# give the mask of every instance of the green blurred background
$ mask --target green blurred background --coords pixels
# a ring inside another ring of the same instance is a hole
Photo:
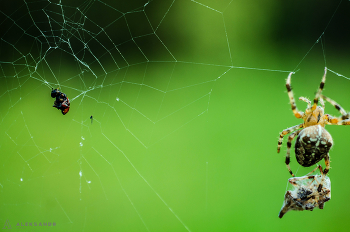
[[[349,78],[350,1],[215,1],[211,0],[137,1],[0,1],[0,152],[0,228],[22,231],[292,231],[296,230],[319,231],[348,231],[350,224],[347,214],[349,206],[348,162],[348,137],[350,127],[328,126],[327,130],[332,134],[335,144],[331,151],[331,163],[332,199],[320,210],[287,213],[282,220],[278,216],[290,176],[284,163],[286,149],[284,144],[281,154],[276,153],[278,135],[283,129],[301,123],[291,112],[284,83],[290,71],[296,71],[291,80],[295,96],[314,97],[325,67]],[[324,94],[334,99],[346,109],[350,109],[350,81],[329,71]],[[69,113],[64,116],[52,106],[54,100],[50,96],[51,88],[60,88],[69,98],[72,104]],[[311,170],[298,166],[292,153],[291,168],[299,177]],[[25,223],[55,222],[57,226],[16,226]],[[336,115],[340,114],[327,103],[325,112]],[[297,101],[299,109],[304,110],[307,104]]]

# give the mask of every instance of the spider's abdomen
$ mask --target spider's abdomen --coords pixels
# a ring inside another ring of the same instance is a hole
[[[324,158],[325,158],[333,144],[332,138],[328,131],[326,131],[323,127],[319,125],[307,127],[301,131],[297,138],[295,145],[295,150],[296,158],[299,164],[305,167],[311,166],[315,164]]]

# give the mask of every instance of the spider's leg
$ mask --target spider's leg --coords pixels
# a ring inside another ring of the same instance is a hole
[[[280,151],[280,149],[282,145],[283,137],[288,134],[292,132],[301,128],[303,128],[303,122],[302,124],[291,127],[284,130],[280,133],[279,138],[277,150],[277,153],[281,152]]]
[[[306,175],[307,176],[309,176],[310,175],[318,169],[320,170],[321,175],[323,175],[323,172],[321,164],[320,166],[319,164],[316,168]]]
[[[330,168],[330,157],[328,152],[327,155],[325,158],[325,164],[326,166],[323,172],[323,176],[327,175],[328,172]]]
[[[343,120],[338,123],[338,125],[350,125],[350,119],[346,119],[348,120]]]
[[[322,176],[321,183],[319,183],[319,181],[315,178],[313,179],[317,182],[318,186],[317,191],[320,192],[321,192],[323,187],[323,183],[325,182],[325,177],[327,174],[330,168],[330,157],[328,152],[327,155],[325,158],[325,162],[326,166],[324,170],[322,170],[322,166],[320,165],[317,166],[313,171],[306,175],[308,175],[312,173],[313,173],[318,167]]]
[[[332,104],[342,115],[343,116],[337,117],[332,116],[330,115],[326,115],[328,116],[328,120],[329,124],[334,125],[350,125],[350,113],[346,113],[346,112],[338,103],[331,99],[323,95],[321,95],[321,99],[322,98]]]
[[[311,174],[317,170],[318,169],[319,169],[321,174],[323,174],[322,166],[320,165],[319,164],[316,168],[306,175],[301,177],[297,177],[291,178],[288,180],[292,185],[297,186],[299,185],[295,182],[298,181],[300,181],[308,179],[313,179],[317,181],[316,176],[314,175],[311,176]]]
[[[301,100],[307,103],[308,104],[308,108],[311,108],[311,101],[308,99],[304,97],[299,97],[299,100]]]
[[[350,118],[348,118],[344,120],[342,120],[336,117],[334,117],[330,115],[328,115],[328,118],[329,124],[334,125],[341,125],[345,126],[346,125],[350,125]],[[350,117],[350,114],[349,115]]]
[[[319,100],[321,105],[324,110],[325,108],[325,104],[323,99],[322,96]]]
[[[333,125],[350,125],[350,113],[347,114],[340,117],[336,117],[329,115],[325,115],[327,118],[328,124]]]
[[[350,113],[347,113],[349,114],[339,117],[339,118],[331,116],[332,115],[327,115],[329,124],[332,125],[350,125]],[[342,118],[345,118],[343,121]]]
[[[320,97],[334,106],[342,115],[343,116],[347,115],[348,116],[350,115],[347,113],[346,112],[338,103],[328,97],[327,97],[323,95],[320,96]]]
[[[289,163],[290,163],[290,153],[292,142],[292,141],[296,135],[297,136],[301,131],[301,130],[297,131],[296,131],[291,134],[288,138],[287,147],[287,151],[286,158],[285,162],[287,166],[287,170],[288,169],[290,174],[294,177],[295,176],[291,170]]]
[[[316,94],[314,101],[314,105],[312,106],[312,110],[315,110],[317,107],[319,99],[321,96],[322,91],[324,87],[326,78],[327,69],[325,66],[324,74],[320,84],[320,86]]]
[[[305,175],[306,176],[298,177],[291,178],[287,181],[289,181],[289,183],[295,186],[298,186],[297,181],[300,181],[308,179],[312,179],[316,180],[316,178],[313,174],[313,176]],[[315,171],[317,168],[314,170]]]
[[[304,114],[304,112],[300,111],[298,111],[295,101],[294,96],[292,91],[291,82],[291,77],[293,73],[292,71],[287,78],[286,86],[288,93],[292,110],[295,116],[295,117],[299,118],[303,118]]]
[[[326,166],[324,170],[322,170],[322,166],[320,165],[317,166],[313,171],[308,174],[308,175],[315,171],[318,167],[319,169],[322,177],[321,182],[321,183],[315,178],[316,183],[317,181],[318,186],[317,191],[320,192],[321,192],[323,187],[323,183],[325,182],[325,177],[327,174],[330,168],[330,157],[328,152],[327,155],[325,158],[325,162]],[[323,208],[323,205],[322,206]]]

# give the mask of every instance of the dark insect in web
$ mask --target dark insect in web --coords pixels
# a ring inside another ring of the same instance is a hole
[[[53,107],[58,108],[56,109],[61,110],[62,114],[64,115],[69,112],[70,106],[70,102],[66,94],[63,93],[58,90],[58,87],[57,89],[53,89],[52,87],[51,96],[52,98],[56,98],[55,99]]]

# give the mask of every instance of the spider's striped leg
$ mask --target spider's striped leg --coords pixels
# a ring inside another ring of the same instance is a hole
[[[291,127],[284,130],[280,133],[279,138],[277,150],[277,153],[281,152],[280,151],[280,149],[282,145],[283,137],[288,134],[303,127],[303,122],[302,124]]]
[[[297,131],[296,131],[291,134],[288,138],[287,147],[287,151],[286,158],[285,162],[287,166],[287,170],[288,169],[290,174],[294,177],[295,176],[291,170],[289,163],[290,163],[290,151],[292,143],[292,141],[296,135],[297,136],[301,131],[301,130]]]
[[[322,172],[322,167],[320,165],[317,167],[320,167],[320,172],[322,176],[321,185],[319,182],[318,191],[319,192],[321,192],[323,186],[324,180],[325,182],[325,177],[329,171],[330,167],[330,157],[328,152],[327,155],[325,158],[325,162],[326,166],[324,170]]]
[[[347,114],[339,117],[334,117],[330,115],[326,115],[327,119],[327,120],[329,123],[327,124],[334,125],[350,125],[350,113]],[[344,117],[344,121],[343,119]]]
[[[335,116],[328,115],[328,120],[330,124],[337,125],[350,125],[350,113],[346,113],[346,112],[338,103],[331,99],[323,95],[321,95],[321,99],[322,98],[327,101],[335,107],[342,115],[343,116],[337,117],[333,117]]]
[[[327,97],[323,95],[320,96],[320,97],[334,106],[342,115],[342,116],[347,115],[349,116],[348,112],[347,114],[346,112],[338,103],[328,97]]]
[[[346,119],[348,120],[343,120],[338,123],[338,125],[350,125],[350,119]]]
[[[287,78],[286,86],[288,93],[289,98],[290,100],[291,108],[295,116],[295,117],[299,118],[303,118],[304,114],[304,112],[300,111],[298,111],[295,101],[294,96],[292,91],[291,82],[291,77],[293,73],[292,71]]]
[[[328,152],[327,155],[325,158],[325,164],[326,166],[323,172],[324,177],[326,174],[327,176],[328,171],[329,173],[330,165],[330,157]]]
[[[317,107],[319,99],[321,96],[322,91],[324,87],[326,79],[327,68],[325,66],[324,74],[320,84],[320,86],[318,90],[314,99],[314,105],[312,106],[312,110],[315,110]]]

